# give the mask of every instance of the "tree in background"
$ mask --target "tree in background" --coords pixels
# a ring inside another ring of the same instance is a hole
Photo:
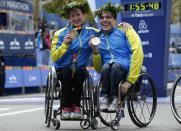
[[[33,16],[34,20],[34,28],[36,33],[38,30],[38,21],[40,18],[40,13],[41,7],[40,9],[41,5],[41,0],[33,0],[33,12],[34,18]]]
[[[62,12],[63,7],[68,3],[75,1],[80,2],[85,2],[85,0],[52,0],[52,1],[47,3],[43,5],[43,7],[47,12],[52,13],[59,14],[59,16]],[[171,23],[175,24],[180,23],[181,25],[181,0],[172,0],[172,4],[171,17]],[[40,3],[39,1],[41,0],[33,0],[34,2],[34,6],[35,12],[34,10],[35,14],[34,12],[35,18],[34,16],[35,22],[36,27],[35,25],[36,28],[37,26],[37,19],[39,16],[36,17],[36,15],[38,15],[40,11],[37,9],[41,9],[39,7]],[[90,12],[87,16],[87,21],[88,21],[92,24],[94,25],[95,23],[93,16],[91,12],[91,9]]]
[[[67,4],[71,2],[76,2],[83,3],[88,1],[86,0],[54,0],[52,1],[47,3],[43,5],[43,9],[46,9],[44,10],[50,13],[54,13],[57,14],[61,17],[63,7]],[[86,13],[86,17],[85,15],[87,21],[93,26],[95,25],[95,23],[93,15],[89,6],[89,10],[87,15]]]
[[[172,9],[171,18],[171,22],[174,24],[180,23],[181,25],[181,0],[172,0]]]

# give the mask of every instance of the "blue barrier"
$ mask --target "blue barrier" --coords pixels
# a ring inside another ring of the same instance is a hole
[[[23,87],[24,86],[23,81],[23,74],[22,69],[10,69],[9,71],[9,69],[5,71],[6,75],[5,78],[6,76],[5,83],[5,88],[14,88]]]
[[[48,73],[49,73],[49,68],[45,66],[41,66],[43,67],[9,67],[9,69],[6,69],[6,79],[5,88],[14,88],[27,87],[31,87],[46,86]],[[93,69],[95,68],[88,68],[88,70],[91,75],[93,80],[93,84],[96,85],[100,78],[100,75]]]
[[[24,87],[32,87],[41,86],[42,84],[41,74],[41,70],[39,69],[34,69],[30,70],[23,70],[23,79]]]
[[[175,81],[176,77],[180,74],[181,74],[181,71],[180,70],[172,71],[169,70],[168,73],[168,82],[171,82]]]
[[[48,67],[47,69],[42,68],[44,69],[41,69],[41,75],[42,85],[45,86],[46,86],[47,82],[47,78],[49,71]]]
[[[169,54],[169,66],[174,67],[172,68],[176,68],[179,67],[180,69],[181,65],[181,55],[179,54]]]
[[[15,88],[28,87],[32,87],[45,86],[46,84],[47,75],[49,71],[48,69],[46,70],[42,70],[38,67],[35,68],[31,67],[11,67],[13,66],[6,68],[5,73],[5,88]]]

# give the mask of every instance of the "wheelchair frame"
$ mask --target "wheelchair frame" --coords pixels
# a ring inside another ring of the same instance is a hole
[[[127,106],[129,114],[130,117],[134,124],[139,127],[145,127],[150,124],[155,114],[156,110],[157,102],[156,91],[154,83],[149,74],[145,73],[141,73],[135,85],[132,87],[130,92],[126,98],[122,103],[125,103],[127,99]],[[80,121],[80,126],[84,129],[88,129],[86,128],[92,127],[92,129],[96,129],[98,126],[98,122],[96,118],[98,117],[104,125],[111,127],[111,129],[116,130],[119,128],[119,123],[122,117],[124,117],[124,111],[122,110],[123,104],[119,104],[117,109],[116,111],[108,112],[110,111],[105,111],[105,113],[114,113],[116,117],[109,122],[105,121],[102,116],[101,113],[99,102],[99,95],[101,86],[101,82],[100,81],[94,89],[92,82],[92,79],[89,73],[87,71],[87,76],[85,82],[84,81],[82,100],[81,106],[83,115],[83,119],[75,120],[70,119],[65,121]],[[52,122],[54,129],[59,129],[60,127],[61,113],[62,113],[61,106],[61,82],[59,82],[57,78],[56,71],[54,67],[52,67],[47,79],[47,86],[45,98],[45,122],[48,128]],[[151,96],[153,100],[152,103],[152,108],[147,121],[141,121],[137,115],[135,110],[134,107],[134,102],[138,102],[141,101],[146,102],[147,98],[146,94],[142,93],[141,92],[144,79],[144,77],[146,77],[151,87],[152,96]],[[58,110],[53,110],[53,105],[55,100],[59,100],[60,104]],[[118,101],[121,101],[121,97],[119,96],[120,92],[120,88],[119,90],[118,96]],[[58,91],[56,86],[58,81],[58,83]],[[56,118],[58,117],[56,116],[60,116],[60,120]]]
[[[80,121],[80,126],[84,129],[88,129],[86,128],[92,127],[92,129],[96,129],[98,124],[97,120],[94,117],[94,112],[95,112],[93,108],[93,94],[92,79],[89,73],[87,71],[86,79],[83,86],[83,94],[81,98],[81,106],[83,118],[81,119],[74,119],[62,120],[61,117],[62,110],[61,105],[61,96],[62,90],[61,83],[57,78],[57,76],[56,71],[54,67],[52,67],[47,79],[47,85],[45,97],[45,111],[44,109],[45,115],[45,122],[48,128],[51,124],[52,123],[54,128],[57,129],[61,128],[60,127],[60,121],[61,120],[64,121]],[[55,100],[59,100],[59,107],[57,110],[53,110],[53,105]],[[60,120],[58,119],[57,120],[57,116],[61,116],[60,117]],[[57,87],[57,81],[58,83],[58,90]]]
[[[177,108],[176,104],[178,103],[176,99],[177,99],[176,93],[177,95],[176,91],[179,87],[180,86],[181,74],[178,76],[177,77],[174,82],[172,86],[170,100],[170,104],[172,112],[174,116],[177,121],[177,122],[181,124],[181,112],[180,114],[178,110],[179,108],[181,107],[179,106],[177,110]],[[178,96],[179,98],[181,97],[179,96]],[[180,105],[180,102],[179,103]]]
[[[145,73],[141,73],[135,85],[132,87],[130,92],[124,100],[120,104],[121,99],[120,94],[120,87],[118,90],[118,109],[115,111],[101,111],[104,113],[115,113],[115,118],[108,122],[109,121],[104,120],[103,115],[102,117],[99,103],[99,95],[101,86],[101,82],[98,83],[95,91],[95,95],[94,98],[96,99],[95,102],[95,108],[97,108],[96,113],[96,117],[99,117],[102,123],[107,126],[111,127],[111,129],[116,130],[119,128],[119,123],[122,117],[124,117],[124,113],[123,109],[122,109],[127,99],[127,106],[129,115],[134,124],[139,127],[145,127],[150,124],[156,112],[157,102],[156,89],[152,79],[151,78],[149,74]],[[146,101],[147,97],[145,94],[141,93],[141,85],[144,79],[143,77],[146,77],[148,80],[151,87],[153,101],[152,102],[152,107],[151,111],[149,115],[149,119],[146,121],[141,121],[137,115],[135,110],[134,107],[134,102],[141,101]],[[135,88],[139,85],[139,89]]]

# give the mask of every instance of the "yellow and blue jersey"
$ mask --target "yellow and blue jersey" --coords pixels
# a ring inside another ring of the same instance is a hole
[[[115,27],[108,33],[100,32],[99,35],[101,42],[99,46],[99,50],[100,54],[96,55],[93,56],[93,60],[94,66],[97,71],[100,71],[103,64],[108,63],[117,62],[121,64],[123,68],[124,68],[129,72],[127,78],[127,79],[130,83],[134,84],[138,77],[139,76],[143,61],[143,52],[140,38],[139,37],[133,28],[131,27],[126,30],[120,27]]]
[[[100,30],[90,27],[86,27],[84,26],[73,40],[70,45],[65,44],[63,41],[64,41],[64,38],[74,27],[70,25],[66,27],[59,30],[55,32],[52,42],[51,55],[52,60],[54,63],[55,68],[59,69],[67,67],[71,67],[72,63],[72,58],[73,54],[77,54],[77,67],[86,67],[90,59],[91,53],[92,55],[92,50],[89,45],[89,41],[91,36]]]

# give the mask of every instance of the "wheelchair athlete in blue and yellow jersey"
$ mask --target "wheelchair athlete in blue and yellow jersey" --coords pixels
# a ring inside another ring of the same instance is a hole
[[[117,12],[121,11],[121,7],[116,7],[111,4],[112,3],[108,3],[95,12],[99,16],[101,27],[101,32],[99,32],[100,43],[99,48],[97,48],[91,44],[94,53],[93,57],[93,61],[95,69],[101,73],[101,78],[103,86],[102,93],[101,91],[102,96],[100,98],[100,108],[103,110],[108,110],[112,111],[116,110],[118,93],[118,87],[120,87],[122,96],[126,96],[130,87],[135,83],[140,73],[143,61],[143,52],[140,38],[131,25],[127,25],[127,27],[122,28],[122,25],[118,28],[116,25]]]
[[[63,98],[61,107],[62,106],[63,107],[62,112],[62,119],[81,119],[81,115],[80,102],[81,97],[83,88],[83,83],[86,78],[86,68],[85,68],[90,60],[90,57],[92,53],[92,50],[89,45],[89,41],[91,36],[97,32],[99,31],[95,29],[90,27],[86,27],[84,24],[84,16],[88,9],[88,3],[82,4],[75,2],[73,2],[64,7],[64,15],[69,19],[71,24],[70,24],[66,27],[59,30],[55,32],[52,43],[51,53],[51,57],[54,63],[56,70],[58,78],[61,82],[63,90],[62,91],[62,98]]]

